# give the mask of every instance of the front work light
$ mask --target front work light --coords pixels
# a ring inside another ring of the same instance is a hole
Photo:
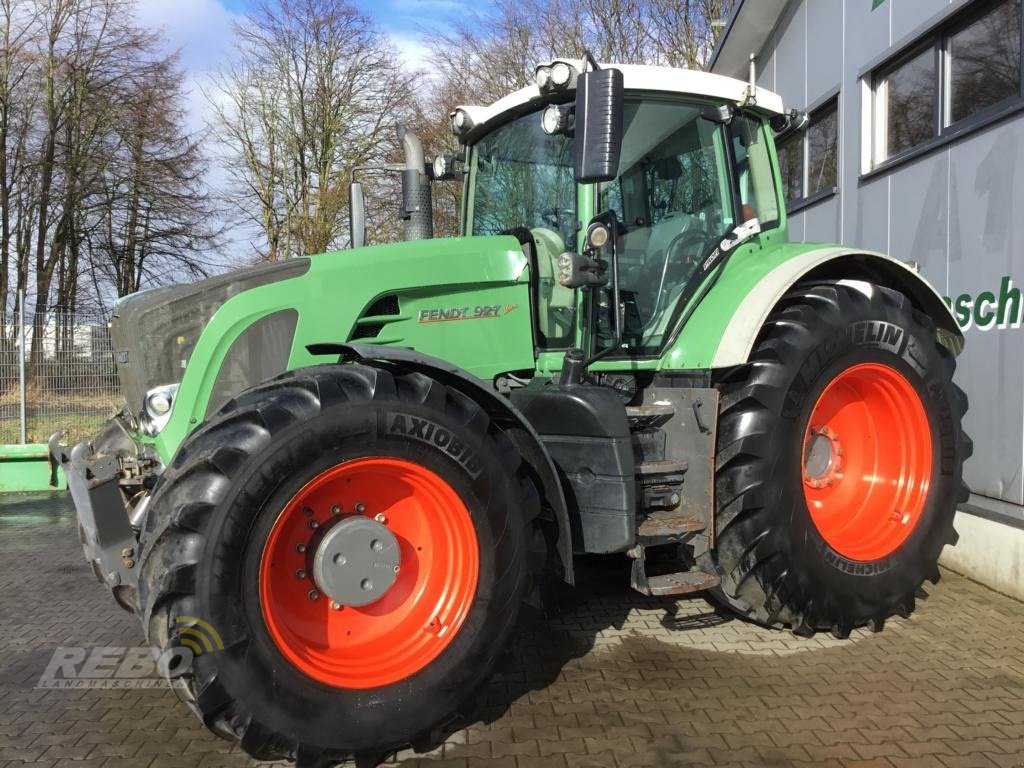
[[[573,115],[572,108],[567,105],[559,105],[553,104],[546,107],[543,111],[541,117],[542,128],[546,134],[551,135],[561,134],[566,135],[571,135],[573,124]]]
[[[557,61],[550,64],[539,65],[535,71],[535,80],[539,90],[543,93],[568,90],[575,87],[578,71],[574,66],[564,61]]]
[[[473,119],[465,109],[459,108],[454,111],[451,115],[451,121],[453,133],[457,136],[463,136],[473,129],[474,123]]]

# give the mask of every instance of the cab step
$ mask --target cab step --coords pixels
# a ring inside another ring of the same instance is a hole
[[[635,472],[640,478],[662,475],[666,476],[685,473],[688,467],[688,462],[684,460],[663,459],[647,461],[636,465]]]
[[[656,429],[669,421],[676,413],[676,408],[669,404],[650,404],[637,406],[626,406],[626,417],[632,432]]]
[[[631,587],[642,594],[657,597],[691,594],[713,588],[719,585],[721,579],[716,575],[707,573],[695,568],[677,572],[649,576],[646,572],[646,563],[644,546],[637,546],[628,553],[633,559],[631,575]]]
[[[720,581],[719,577],[699,571],[687,571],[657,576],[645,577],[639,580],[634,579],[632,587],[645,595],[658,597],[690,594],[711,589],[719,585]]]
[[[649,515],[641,521],[637,529],[638,544],[656,544],[671,543],[675,540],[684,538],[689,534],[700,532],[706,529],[705,522],[693,516],[685,514],[677,510],[655,512]]]

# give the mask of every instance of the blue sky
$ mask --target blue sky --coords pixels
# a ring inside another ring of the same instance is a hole
[[[139,0],[139,21],[147,26],[162,29],[169,48],[181,50],[183,64],[187,71],[192,126],[197,129],[202,127],[209,110],[202,93],[211,75],[231,52],[231,25],[256,4],[257,0]],[[430,64],[423,40],[434,29],[445,28],[450,20],[471,7],[474,0],[354,0],[355,4],[388,34],[404,59],[412,65],[429,69]]]
[[[140,19],[145,25],[163,28],[170,47],[182,49],[183,62],[193,76],[213,70],[227,53],[230,46],[230,26],[233,19],[239,17],[256,4],[256,0],[139,0]],[[424,65],[425,50],[422,44],[423,35],[433,29],[444,27],[450,19],[471,7],[472,0],[354,0],[357,7],[374,20],[390,36],[406,59],[417,65]]]

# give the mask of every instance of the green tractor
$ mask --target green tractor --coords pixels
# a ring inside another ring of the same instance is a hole
[[[172,659],[165,670],[201,721],[254,756],[321,766],[352,759],[367,766],[404,747],[429,748],[462,723],[545,573],[573,584],[576,553],[618,554],[632,559],[631,587],[651,597],[703,594],[759,625],[840,636],[911,611],[923,580],[937,581],[939,551],[956,540],[952,515],[967,493],[961,473],[972,446],[960,427],[967,401],[952,379],[963,336],[943,301],[912,265],[861,249],[789,242],[773,133],[800,125],[776,95],[742,81],[680,69],[597,64],[589,57],[540,65],[535,83],[487,107],[459,107],[451,121],[463,151],[426,165],[417,137],[407,134],[402,207],[408,242],[286,260],[187,285],[145,291],[120,301],[110,328],[126,406],[95,438],[68,449],[54,435],[50,450],[68,473],[87,559],[121,605],[138,614],[153,652]],[[461,237],[431,240],[430,185],[458,174],[464,179]],[[363,243],[362,187],[353,184],[353,245]]]

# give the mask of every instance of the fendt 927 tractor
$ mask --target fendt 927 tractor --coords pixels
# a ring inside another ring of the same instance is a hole
[[[429,748],[462,723],[545,572],[573,583],[574,553],[617,553],[632,560],[631,586],[651,597],[704,593],[752,622],[808,634],[824,630],[839,636],[911,611],[923,580],[937,581],[939,551],[954,540],[953,511],[966,496],[961,469],[972,448],[960,427],[967,401],[952,379],[963,336],[943,301],[913,266],[877,253],[834,245],[790,244],[773,132],[800,127],[776,95],[739,80],[665,67],[598,65],[590,57],[538,66],[535,83],[486,107],[460,106],[451,117],[462,151],[427,166],[417,138],[407,133],[402,207],[408,242],[295,258],[186,285],[145,291],[119,301],[110,330],[126,408],[93,438],[70,449],[50,440],[74,494],[86,556],[121,605],[139,614],[148,643],[161,655],[184,643],[199,651],[177,675],[177,689],[207,726],[255,756],[321,766],[351,759],[367,766],[403,747]],[[464,179],[461,237],[430,240],[430,185],[456,173]],[[362,189],[353,185],[353,243],[363,242]]]

